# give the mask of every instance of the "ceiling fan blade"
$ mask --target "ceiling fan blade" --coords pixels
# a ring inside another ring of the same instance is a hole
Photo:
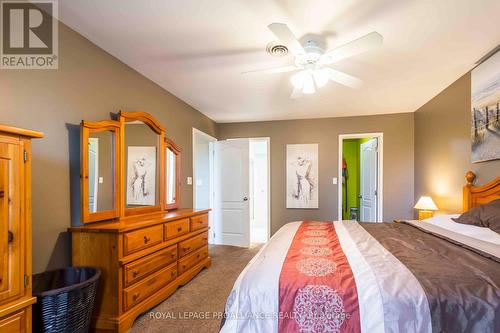
[[[328,68],[328,74],[331,80],[338,83],[351,88],[355,88],[355,89],[359,88],[363,85],[363,81],[355,77],[340,71],[335,70],[331,68]]]
[[[347,43],[341,46],[326,52],[322,57],[320,61],[323,64],[331,64],[341,60],[364,52],[374,48],[383,44],[383,36],[376,32],[372,32],[353,41]]]
[[[282,42],[286,45],[295,56],[305,54],[305,51],[303,47],[296,37],[286,24],[280,23],[273,23],[268,26],[269,30]]]
[[[299,88],[294,87],[294,88],[290,96],[291,99],[296,99],[301,97],[302,95],[302,90]]]
[[[261,73],[266,74],[272,74],[279,73],[290,72],[300,69],[293,65],[288,65],[290,66],[275,67],[255,70],[242,72],[241,74]]]

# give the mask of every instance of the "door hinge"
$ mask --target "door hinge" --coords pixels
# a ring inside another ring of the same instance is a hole
[[[29,283],[29,277],[26,275],[24,275],[24,286],[25,288],[28,287]]]
[[[214,239],[216,235],[214,231],[213,234]]]
[[[23,155],[24,161],[25,162],[29,161],[28,160],[28,153],[25,149],[24,151]]]

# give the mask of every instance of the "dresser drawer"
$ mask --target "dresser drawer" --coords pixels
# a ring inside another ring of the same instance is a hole
[[[17,333],[26,332],[26,311],[22,309],[22,311],[9,315],[0,319],[0,333]]]
[[[156,226],[150,227],[130,232],[124,234],[124,254],[125,256],[132,253],[155,245],[160,244],[163,240],[163,225],[158,225]]]
[[[209,222],[208,214],[202,214],[202,215],[191,217],[191,231],[195,231],[203,228],[208,227],[208,220]]]
[[[173,244],[173,246],[163,249],[145,257],[137,260],[124,266],[124,283],[126,287],[140,280],[151,273],[156,271],[176,261],[177,259],[177,246]]]
[[[193,252],[198,249],[208,244],[208,232],[205,232],[186,240],[179,243],[178,245],[179,257],[181,257]]]
[[[186,271],[193,267],[198,263],[207,257],[208,257],[208,246],[205,246],[200,249],[189,255],[183,258],[178,261],[178,274],[180,275],[184,273]]]
[[[183,219],[170,222],[164,224],[165,239],[171,239],[189,232],[189,218],[185,218],[187,219]]]
[[[177,276],[177,263],[174,263],[166,267],[150,276],[145,278],[132,286],[124,289],[123,293],[123,297],[124,307],[125,311],[137,304],[151,295],[159,289],[175,279]]]

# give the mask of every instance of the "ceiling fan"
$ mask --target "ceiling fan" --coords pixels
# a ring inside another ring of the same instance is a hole
[[[274,34],[291,52],[294,56],[295,60],[293,65],[251,71],[243,73],[279,73],[300,71],[291,76],[291,81],[294,88],[290,98],[298,98],[302,93],[307,94],[311,94],[315,93],[317,88],[323,87],[331,80],[346,86],[353,88],[357,88],[361,86],[363,82],[357,78],[343,72],[334,69],[328,66],[341,60],[367,51],[381,45],[383,41],[383,37],[378,32],[372,32],[362,37],[330,50],[326,51],[314,40],[307,40],[303,46],[285,23],[272,23],[268,27]]]

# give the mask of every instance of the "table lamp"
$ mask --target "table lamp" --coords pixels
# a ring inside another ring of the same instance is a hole
[[[421,196],[414,207],[414,209],[416,209],[419,211],[418,218],[420,220],[426,219],[432,217],[434,213],[434,211],[438,210],[438,208],[430,196]]]

